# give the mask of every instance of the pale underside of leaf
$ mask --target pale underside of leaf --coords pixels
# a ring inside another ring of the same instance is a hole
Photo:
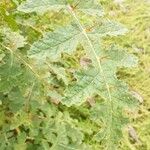
[[[80,105],[86,101],[87,101],[88,98],[94,96],[94,95],[98,95],[100,96],[107,101],[108,101],[109,97],[102,75],[99,71],[99,70],[92,68],[87,68],[89,69],[79,72],[77,72],[76,75],[77,83],[69,86],[68,87],[65,91],[64,94],[64,98],[62,99],[62,103],[68,106],[76,105]],[[109,74],[109,69],[111,69],[112,68],[108,68],[107,73],[105,69],[105,75],[107,82],[108,83],[110,87],[111,97],[116,106],[123,107],[127,107],[134,106],[136,103],[135,99],[129,93],[127,85],[123,82],[117,79],[113,74]]]
[[[17,50],[16,49],[24,47],[24,46],[26,43],[26,38],[25,38],[18,32],[14,32],[10,30],[12,29],[8,28],[3,28],[1,32],[2,32],[3,36],[3,43],[9,47],[13,50]]]
[[[132,58],[132,61],[126,62],[127,55],[129,58],[133,56],[129,54],[122,50],[120,50],[116,47],[112,47],[108,50],[102,51],[100,53],[102,58],[105,60],[101,60],[101,65],[103,70],[105,74],[105,79],[106,79],[108,84],[109,84],[111,96],[114,103],[116,103],[116,106],[124,107],[133,106],[136,104],[136,100],[132,97],[129,91],[128,87],[124,82],[117,79],[116,72],[118,68],[124,66],[124,63],[126,68],[126,66],[131,67],[136,64],[136,58]],[[66,98],[62,99],[62,103],[66,104],[67,106],[76,105],[80,105],[85,102],[87,98],[91,97],[95,94],[99,95],[106,100],[108,100],[108,92],[106,88],[105,82],[104,82],[102,73],[100,72],[98,68],[91,68],[90,67],[81,72],[77,72],[75,75],[77,82],[73,85],[69,86],[64,93],[65,97]],[[97,48],[101,48],[99,47],[94,47]],[[91,54],[90,52],[90,56],[91,58]]]
[[[71,2],[70,2],[66,0],[27,0],[27,1],[21,4],[18,8],[18,10],[26,13],[35,12],[43,13],[49,10],[58,11],[62,9],[67,9],[68,4],[69,5],[74,9],[80,12],[82,12],[89,15],[96,16],[102,16],[104,13],[100,5],[97,1],[98,0],[75,0]]]
[[[54,73],[54,75],[55,73],[59,81],[60,79],[67,85],[68,85],[68,81],[66,76],[67,76],[64,68],[56,65],[53,65],[49,63],[48,65],[50,68]]]
[[[95,37],[104,37],[108,35],[111,36],[123,35],[124,34],[128,31],[123,25],[117,22],[108,20],[107,21],[103,21],[102,24],[101,26],[101,24],[96,26],[93,29],[93,30],[88,34],[94,38]]]
[[[80,30],[78,26],[76,24],[72,24],[64,28],[59,29],[53,32],[49,32],[45,34],[43,38],[33,44],[28,53],[28,55],[32,58],[34,58],[45,61],[46,57],[50,58],[51,61],[56,61],[61,55],[61,53],[68,53],[70,54],[75,51],[78,44],[80,44],[84,47],[90,46],[89,45],[86,39],[83,34]],[[125,29],[119,24],[112,22],[108,21],[107,23],[103,23],[105,24],[98,27],[100,28],[96,27],[90,32],[87,32],[87,36],[88,35],[90,39],[97,41],[98,41],[98,38],[103,37],[109,35],[119,35],[124,33],[125,31]],[[111,31],[111,27],[113,28]]]
[[[74,9],[76,10],[77,8],[77,10],[89,15],[96,16],[103,16],[104,14],[104,12],[102,8],[98,2],[97,0],[82,0],[78,1],[80,0],[75,0],[72,5],[77,7]]]
[[[98,70],[90,69],[92,70],[88,70],[88,73],[84,72],[80,72],[78,75],[79,80],[78,78],[77,84],[73,85],[74,86],[69,86],[66,90],[64,96],[65,94],[65,98],[62,101],[65,105],[70,106],[75,104],[76,105],[80,105],[87,100],[85,99],[89,97],[91,97],[95,92],[96,94],[96,90],[100,88],[101,84],[99,83],[101,83],[99,79],[100,75],[100,72]]]
[[[74,51],[75,51],[78,44],[81,38],[81,34],[78,29],[74,26],[69,26],[65,28],[63,28],[54,32],[50,32],[45,34],[43,38],[43,39],[40,40],[36,42],[32,45],[30,50],[28,53],[29,56],[37,59],[44,60],[46,59],[46,57],[50,58],[51,61],[56,61],[57,58],[60,58],[62,52],[65,52],[70,54]]]
[[[124,126],[124,125],[128,123],[128,119],[123,116],[122,109],[115,107],[115,103],[114,106],[114,110],[111,115],[109,110],[108,112],[109,108],[110,109],[106,103],[102,104],[96,104],[91,110],[91,119],[95,122],[99,123],[102,122],[103,124],[103,126],[101,130],[96,134],[95,133],[94,139],[99,142],[102,141],[104,145],[106,145],[105,149],[110,150],[118,149],[117,148],[119,140],[122,138],[122,129]],[[110,123],[110,117],[112,114],[112,120]]]
[[[66,7],[65,2],[65,0],[27,0],[27,1],[22,3],[18,8],[18,10],[26,13],[35,12],[45,12],[49,10],[53,10],[57,11],[61,9]]]

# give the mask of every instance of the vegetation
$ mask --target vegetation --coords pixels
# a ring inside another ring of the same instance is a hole
[[[33,0],[2,0],[0,3],[0,94],[0,149],[9,150],[43,149],[48,150],[82,150],[87,149],[91,150],[108,149],[133,150],[137,149],[142,150],[150,150],[150,121],[149,117],[150,113],[149,93],[150,85],[149,75],[150,59],[149,50],[150,30],[149,15],[150,3],[148,0],[142,1],[138,0],[134,1],[128,0],[124,1],[118,0],[102,0],[98,1],[90,0]]]

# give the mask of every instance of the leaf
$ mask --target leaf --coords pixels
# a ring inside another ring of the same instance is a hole
[[[66,27],[62,28],[61,28],[53,32],[49,32],[45,34],[43,38],[33,44],[30,49],[28,53],[28,55],[32,58],[39,59],[40,63],[41,61],[45,61],[46,57],[50,58],[51,61],[57,61],[58,58],[60,58],[62,52],[72,54],[74,50],[75,51],[78,44],[80,44],[84,47],[90,46],[89,45],[87,42],[87,40],[81,30],[77,25],[78,24],[72,24]],[[90,39],[98,41],[97,40],[97,39],[108,35],[120,35],[126,32],[126,29],[125,29],[119,24],[112,22],[108,21],[106,26],[105,22],[104,25],[100,25],[98,29],[98,27],[93,28],[93,30],[87,33]]]
[[[122,109],[119,108],[114,105],[112,105],[113,109],[113,112],[109,112],[110,108],[107,103],[102,104],[98,104],[98,102],[91,110],[91,119],[99,124],[101,121],[103,124],[103,125],[101,129],[98,133],[95,134],[94,139],[99,142],[102,141],[102,142],[105,146],[105,149],[112,150],[117,149],[118,145],[118,143],[122,137],[122,128],[128,123],[128,119],[123,116]]]
[[[18,134],[18,138],[17,143],[14,144],[14,148],[15,150],[19,149],[26,150],[27,146],[25,142],[26,140],[26,135],[23,131],[22,134],[21,132],[19,136]]]
[[[49,91],[48,94],[48,96],[50,96],[52,100],[53,103],[55,104],[59,104],[62,98],[62,96],[57,92],[53,90],[54,91]]]
[[[89,36],[95,38],[100,37],[98,38],[102,37],[109,36],[107,35],[112,36],[122,35],[125,34],[128,30],[124,27],[126,26],[124,26],[120,23],[114,21],[106,20],[104,22],[103,20],[100,24],[99,22],[97,25],[96,24],[94,28],[92,28],[88,34],[91,35]]]
[[[27,0],[27,1],[22,3],[18,8],[18,10],[26,13],[34,12],[34,11],[38,12],[42,13],[40,12],[45,12],[49,10],[53,10],[57,11],[61,9],[66,7],[66,1],[64,0],[35,0],[37,1],[33,0]]]
[[[100,5],[97,1],[98,0],[79,0],[81,1],[76,0],[68,2],[65,0],[43,0],[45,1],[37,0],[27,0],[27,1],[21,4],[18,8],[18,10],[26,13],[35,12],[43,13],[49,10],[58,11],[61,9],[69,9],[67,8],[70,4],[70,8],[71,7],[77,11],[79,11],[89,15],[98,16],[102,16],[104,13]]]
[[[44,122],[44,128],[43,126],[44,133],[43,131],[44,136],[48,141],[48,142],[52,143],[51,149],[62,150],[67,150],[78,149],[82,148],[84,150],[86,149],[86,147],[83,143],[82,145],[83,135],[80,130],[76,128],[72,121],[72,120],[68,114],[69,113],[65,113],[62,115],[63,114],[59,112],[56,116],[55,120],[52,120],[50,117],[49,120],[46,122]]]
[[[11,29],[7,28],[5,28],[1,31],[4,37],[3,38],[3,40],[4,44],[11,48],[12,50],[16,50],[16,49],[24,47],[25,43],[26,45],[26,40],[23,36],[18,33],[20,32],[12,32]]]
[[[54,75],[55,73],[57,77],[59,81],[61,78],[63,82],[67,85],[68,85],[68,80],[66,76],[67,76],[67,75],[64,68],[57,65],[55,65],[48,63],[49,68],[52,69],[53,73],[54,71]]]
[[[71,54],[74,50],[75,51],[79,41],[81,37],[80,38],[80,33],[78,27],[76,26],[67,26],[69,27],[59,29],[59,30],[53,32],[49,32],[44,35],[43,39],[40,40],[36,42],[32,45],[30,50],[28,53],[28,55],[32,58],[40,59],[41,60],[45,60],[46,58],[47,57],[51,59],[51,61],[55,61],[60,57],[62,52],[66,52]]]
[[[93,16],[103,16],[104,14],[102,7],[101,7],[99,2],[96,0],[83,0],[77,1],[79,0],[75,0],[71,3],[70,3],[72,7],[75,11],[80,11],[86,14]]]
[[[118,48],[112,47],[109,50],[101,51],[101,57],[105,59],[101,62],[101,63],[104,74],[105,73],[103,77],[102,72],[98,69],[100,68],[88,67],[88,68],[78,72],[76,72],[75,77],[78,81],[73,85],[68,86],[64,93],[64,97],[61,101],[68,106],[74,105],[80,105],[85,102],[88,97],[92,97],[94,94],[98,94],[106,100],[109,98],[107,89],[106,88],[106,84],[105,82],[106,81],[109,86],[110,90],[111,97],[114,102],[116,102],[116,105],[125,106],[131,105],[131,106],[135,104],[136,102],[128,90],[128,86],[123,82],[117,79],[116,74],[117,69],[120,65],[120,67],[124,65],[124,62],[123,64],[119,63],[124,60],[124,57],[127,57],[127,53],[124,52],[126,51],[116,49]],[[104,81],[104,77],[105,79],[105,81]]]
[[[63,100],[62,98],[62,103],[68,106],[73,106],[71,105],[75,104],[79,106],[80,105],[84,102],[85,102],[87,98],[91,96],[95,93],[96,93],[96,89],[100,87],[101,86],[101,82],[98,82],[100,74],[100,72],[98,70],[94,69],[90,69],[88,70],[87,70],[76,73],[77,83],[75,85],[69,86],[68,87],[65,91],[64,96]]]
[[[0,55],[0,63],[2,61],[5,56],[4,52],[3,54],[2,52]]]
[[[23,125],[25,126],[29,126],[31,123],[31,121],[29,117],[29,114],[28,114],[22,109],[19,110],[19,107],[18,109],[19,111],[15,113],[14,118],[13,116],[12,122],[10,126],[10,130],[16,129],[17,128]]]
[[[6,93],[10,91],[16,84],[15,84],[17,80],[17,78],[22,72],[21,67],[20,69],[20,65],[17,64],[19,63],[14,62],[12,66],[12,61],[10,56],[8,56],[3,59],[5,63],[6,64],[1,65],[0,68],[0,81],[1,79],[0,86],[0,92],[2,92]]]
[[[21,109],[22,109],[23,106],[25,102],[24,96],[23,98],[22,94],[18,88],[14,88],[8,95],[9,99],[9,106],[12,111],[16,112]]]

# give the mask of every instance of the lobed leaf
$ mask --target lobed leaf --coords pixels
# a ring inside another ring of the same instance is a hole
[[[117,149],[118,147],[118,143],[122,137],[122,130],[124,126],[128,123],[128,119],[125,117],[124,116],[121,108],[116,107],[115,104],[111,107],[113,107],[113,112],[110,113],[110,108],[107,103],[99,104],[98,102],[91,110],[91,118],[94,122],[99,123],[101,122],[103,125],[100,131],[94,135],[94,139],[99,142],[101,141],[105,147],[105,149],[112,150]]]
[[[43,38],[33,44],[30,49],[28,53],[28,55],[32,58],[36,58],[38,61],[38,59],[41,61],[45,61],[46,57],[50,58],[51,61],[57,61],[58,57],[59,59],[61,55],[61,53],[65,53],[72,54],[76,49],[78,45],[79,44],[80,44],[84,47],[90,46],[89,45],[86,39],[83,34],[83,33],[79,27],[75,24],[72,24],[66,27],[62,28],[61,28],[53,32],[49,32],[45,34]],[[115,22],[108,21],[103,24],[98,26],[97,26],[87,33],[88,37],[93,40],[97,41],[99,38],[104,37],[108,35],[112,36],[113,35],[120,35],[126,32],[126,30],[122,25]]]
[[[25,46],[26,42],[26,38],[22,36],[19,32],[14,32],[10,30],[12,29],[8,28],[3,28],[1,32],[2,32],[3,38],[3,43],[8,46],[13,50],[18,50],[16,49],[21,48]]]
[[[67,8],[70,4],[70,7],[75,10],[81,12],[82,12],[89,15],[96,16],[102,16],[104,13],[100,5],[97,1],[98,0],[75,0],[71,1],[63,0],[27,0],[27,1],[21,4],[18,8],[18,10],[27,13],[34,12],[38,12],[42,13],[47,11],[49,10],[58,11],[62,9],[69,9]]]
[[[18,8],[18,10],[26,13],[35,12],[45,12],[49,10],[53,10],[57,11],[61,9],[66,7],[66,1],[64,0],[27,0],[27,1],[22,3]]]
[[[67,75],[64,68],[57,65],[54,65],[49,63],[48,65],[50,68],[54,73],[54,75],[55,73],[59,81],[60,79],[67,85],[68,85],[68,81],[69,82],[66,76],[67,76]]]
[[[125,34],[128,30],[120,23],[114,21],[106,20],[107,21],[102,21],[102,23],[100,23],[93,28],[91,29],[93,30],[88,33],[89,35],[90,36],[94,38],[99,38],[107,36],[114,36],[121,35]]]
[[[81,1],[77,0],[75,0],[71,3],[70,4],[75,11],[80,11],[86,14],[94,16],[103,16],[104,14],[104,12],[102,8],[97,0],[79,0]]]
[[[101,66],[103,70],[104,74],[104,76],[102,73],[98,68],[90,67],[84,70],[82,70],[76,73],[75,76],[77,80],[77,81],[74,85],[70,85],[66,90],[64,94],[65,96],[63,100],[62,98],[62,102],[68,106],[74,105],[80,105],[85,102],[87,98],[91,97],[95,94],[97,94],[104,98],[106,101],[109,98],[104,79],[104,77],[106,81],[110,88],[110,92],[112,100],[112,101],[116,102],[116,105],[123,107],[123,106],[134,105],[136,102],[129,92],[128,90],[128,86],[123,82],[117,79],[116,74],[118,67],[120,67],[124,66],[124,62],[128,55],[129,58],[133,56],[126,53],[126,52],[115,47],[111,47],[109,50],[101,51],[101,57],[104,58],[101,62]],[[132,57],[134,58],[132,58],[133,62],[129,62],[127,63],[132,64],[131,66],[136,64],[136,58]],[[123,63],[119,63],[122,62],[123,62]]]
[[[71,25],[73,26],[68,26],[64,28],[59,29],[59,30],[53,32],[49,32],[44,35],[43,39],[40,40],[36,42],[32,45],[30,50],[28,53],[28,55],[32,58],[41,59],[39,60],[44,60],[47,58],[45,57],[50,58],[51,61],[55,61],[59,58],[60,58],[62,52],[65,52],[70,54],[74,51],[75,51],[79,41],[81,38],[80,34],[79,29],[77,26]]]

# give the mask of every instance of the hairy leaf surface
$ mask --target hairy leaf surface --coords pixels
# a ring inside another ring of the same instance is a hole
[[[62,28],[56,31],[47,33],[44,35],[43,39],[40,40],[34,43],[31,48],[28,54],[29,56],[34,57],[37,59],[43,60],[47,57],[51,59],[52,62],[60,57],[62,52],[71,53],[76,50],[77,45],[79,41],[81,38],[79,30],[80,29],[76,26],[67,26],[69,27]]]
[[[101,96],[105,99],[107,100],[108,98],[108,92],[105,84],[104,77],[108,84],[110,88],[111,97],[115,103],[116,101],[116,105],[120,105],[124,106],[129,104],[133,102],[130,100],[131,96],[129,93],[128,88],[126,84],[117,79],[116,74],[117,68],[123,66],[125,62],[126,66],[129,66],[136,65],[136,58],[132,57],[133,61],[127,62],[126,61],[127,54],[129,58],[133,56],[131,54],[131,56],[126,53],[122,50],[118,50],[118,48],[113,47],[109,49],[109,50],[101,52],[101,56],[102,58],[101,62],[104,73],[104,75],[102,73],[98,68],[89,68],[76,73],[75,76],[77,80],[77,84],[68,87],[65,92],[66,97],[63,99],[63,103],[67,104],[69,106],[74,104],[79,105],[80,105],[88,99],[86,98],[93,96],[93,94],[97,94]],[[134,100],[133,103],[134,105]]]
[[[101,7],[97,1],[98,0],[75,0],[71,1],[63,0],[27,0],[27,1],[21,4],[18,8],[19,11],[22,11],[26,13],[33,12],[43,12],[44,9],[44,13],[45,12],[49,10],[57,11],[61,9],[69,9],[67,8],[69,5],[73,8],[72,9],[78,10],[76,11],[82,12],[89,15],[97,16],[101,16],[103,15],[103,11]]]
[[[114,111],[110,113],[108,104],[104,103],[103,104],[99,104],[97,103],[91,110],[91,119],[95,122],[99,123],[102,122],[103,124],[103,125],[100,131],[96,134],[95,133],[94,139],[99,142],[102,141],[104,145],[106,145],[105,149],[112,150],[116,149],[117,145],[118,145],[118,141],[122,138],[122,128],[128,123],[128,119],[125,117],[124,116],[121,109],[115,106],[115,104],[111,107],[115,108],[112,110]]]
[[[68,26],[57,30],[53,32],[49,32],[45,34],[43,38],[33,44],[28,54],[30,57],[45,61],[46,57],[50,58],[51,61],[57,60],[61,55],[61,53],[67,53],[71,54],[74,50],[75,51],[78,45],[79,44],[80,44],[84,47],[90,46],[89,45],[81,30],[77,25],[78,24],[72,24]],[[109,21],[105,22],[101,25],[97,26],[94,28],[89,32],[87,32],[88,37],[92,39],[93,40],[97,41],[97,38],[100,38],[108,35],[112,36],[113,35],[118,35],[122,34],[126,32],[126,30],[122,25],[115,22],[114,22]]]

